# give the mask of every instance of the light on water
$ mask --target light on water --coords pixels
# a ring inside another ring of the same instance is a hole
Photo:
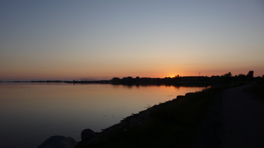
[[[71,136],[78,141],[80,140],[80,134],[83,129],[89,128],[100,133],[101,130],[117,123],[124,118],[154,105],[176,98],[177,95],[183,95],[189,92],[195,92],[204,89],[204,87],[185,87],[163,86],[132,86],[130,87],[121,85],[97,84],[82,85],[62,84],[38,84],[32,83],[28,84],[22,83],[17,84],[13,83],[6,84],[0,84],[0,147],[12,148],[13,147],[36,147],[49,137],[55,135]]]

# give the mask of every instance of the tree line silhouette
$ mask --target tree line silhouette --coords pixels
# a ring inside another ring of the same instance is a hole
[[[131,76],[127,77],[123,77],[122,79],[115,77],[109,82],[112,84],[119,85],[117,84],[130,85],[169,85],[188,86],[200,86],[219,85],[242,82],[247,81],[251,81],[255,79],[263,79],[264,77],[264,76],[255,78],[253,77],[254,71],[249,71],[247,75],[241,74],[233,76],[231,72],[229,72],[220,76],[213,76],[209,77],[205,76],[180,76],[178,75],[174,77],[156,78],[150,78],[146,77],[140,78],[141,77],[132,78]]]
[[[124,85],[130,86],[135,85],[137,86],[142,85],[164,85],[185,86],[211,86],[222,85],[238,83],[248,81],[246,82],[257,80],[264,79],[264,75],[261,77],[254,77],[254,71],[250,70],[245,76],[245,74],[241,74],[233,76],[231,72],[226,73],[220,76],[210,76],[212,77],[204,76],[181,76],[177,75],[174,77],[157,78],[143,77],[136,77],[134,78],[130,76],[121,78],[115,77],[110,80],[92,80],[94,81],[85,80],[75,81],[77,80],[71,81],[52,80],[42,81],[30,81],[32,82],[36,82],[57,83],[64,83],[83,84],[87,84],[92,83],[103,84]]]

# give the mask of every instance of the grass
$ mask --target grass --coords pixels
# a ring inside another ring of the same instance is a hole
[[[261,80],[257,81],[253,84],[252,85],[247,91],[248,92],[256,95],[260,97],[262,101],[263,100],[264,102],[264,80]]]
[[[205,90],[201,92],[194,93],[190,93],[179,99],[175,99],[158,105],[150,110],[149,118],[143,121],[142,120],[142,124],[126,129],[118,128],[114,129],[114,131],[106,135],[100,137],[95,141],[91,142],[90,144],[82,145],[77,146],[77,148],[138,148],[152,147],[153,148],[158,147],[162,148],[171,147],[184,148],[193,147],[193,141],[196,135],[198,127],[202,123],[205,116],[206,116],[213,99],[213,97],[225,89],[233,86],[226,86],[224,87],[220,87],[212,88]]]

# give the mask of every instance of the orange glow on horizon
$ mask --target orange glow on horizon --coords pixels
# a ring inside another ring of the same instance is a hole
[[[113,77],[117,77],[121,78],[130,76],[134,78],[138,77],[163,78],[168,77],[172,78],[178,75],[181,77],[186,76],[207,76],[209,77],[218,75],[220,76],[228,72],[231,72],[233,76],[240,74],[244,74],[246,75],[250,69],[248,70],[239,69],[237,70],[229,70],[231,69],[223,70],[208,70],[200,71],[200,73],[195,70],[189,71],[184,70],[180,73],[177,69],[177,72],[170,71],[163,70],[165,71],[159,70],[161,71],[155,70],[147,72],[119,71],[120,72],[106,71],[93,72],[87,71],[81,71],[78,69],[74,69],[70,71],[64,70],[57,70],[37,71],[20,71],[18,70],[3,72],[0,75],[0,81],[11,80],[79,80],[83,79],[100,80],[109,80],[113,78]],[[264,71],[260,69],[252,69],[254,72],[254,77],[263,75]]]

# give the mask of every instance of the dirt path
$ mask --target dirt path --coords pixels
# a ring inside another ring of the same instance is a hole
[[[253,95],[243,92],[243,90],[251,85],[248,85],[239,87],[235,88],[232,88],[225,91],[222,97],[223,109],[223,134],[221,148],[259,148],[264,147],[264,102],[256,99],[258,97]]]

